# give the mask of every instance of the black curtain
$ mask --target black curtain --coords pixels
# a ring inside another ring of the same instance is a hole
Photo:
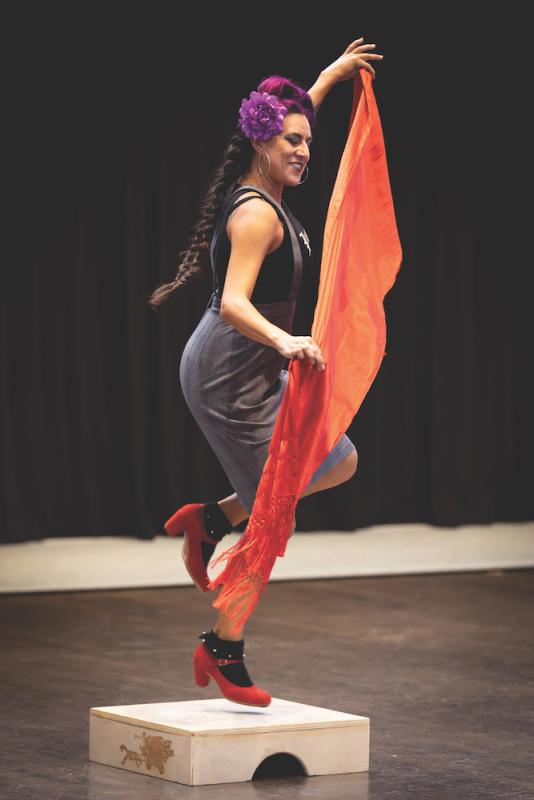
[[[359,450],[359,469],[349,483],[301,500],[296,515],[299,529],[352,529],[375,524],[421,522],[446,526],[534,518],[530,308],[531,270],[526,155],[531,146],[522,121],[528,92],[519,90],[523,55],[517,39],[525,23],[511,14],[512,29],[451,12],[449,5],[427,11],[382,8],[352,12],[330,6],[314,19],[300,7],[275,4],[256,12],[247,4],[194,10],[181,19],[178,5],[112,6],[12,9],[3,25],[5,70],[1,261],[1,541],[16,542],[46,537],[116,535],[150,538],[162,532],[162,522],[182,503],[223,497],[233,489],[187,408],[178,383],[179,355],[210,299],[210,275],[183,287],[155,314],[145,302],[150,291],[176,274],[176,253],[186,245],[206,186],[243,98],[269,73],[285,74],[307,87],[360,34],[385,56],[373,85],[381,114],[398,225],[404,256],[397,280],[387,297],[387,357],[348,433]],[[299,299],[294,333],[309,333],[317,294],[322,232],[349,121],[353,82],[335,85],[320,110],[307,183],[283,195],[309,233],[315,254],[314,272],[307,276]]]

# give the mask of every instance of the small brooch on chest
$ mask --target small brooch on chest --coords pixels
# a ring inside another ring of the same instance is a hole
[[[307,235],[305,231],[300,231],[299,233],[299,237],[301,237],[304,242],[304,243],[308,250],[309,255],[311,256],[311,250],[309,240]]]

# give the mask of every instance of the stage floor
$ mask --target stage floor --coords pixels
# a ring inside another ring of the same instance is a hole
[[[532,745],[534,730],[534,629],[532,625],[534,569],[505,571],[273,582],[268,585],[245,631],[247,665],[253,680],[276,696],[371,718],[370,772],[317,777],[275,776],[234,786],[231,797],[348,800],[490,800],[522,800],[534,796]],[[220,696],[213,682],[206,690],[194,685],[191,660],[198,634],[215,623],[214,594],[206,595],[192,587],[5,595],[0,598],[2,655],[0,660],[1,706],[2,797],[38,800],[162,800],[193,797],[227,800],[229,784],[190,788],[88,761],[89,708],[98,706],[190,700]]]

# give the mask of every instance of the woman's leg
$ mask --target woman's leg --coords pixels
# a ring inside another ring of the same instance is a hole
[[[353,451],[349,455],[330,470],[308,486],[299,499],[317,492],[332,488],[350,479],[356,472],[358,460],[357,451]],[[237,525],[248,517],[248,512],[239,502],[235,493],[217,502],[233,525]],[[237,633],[230,634],[230,624],[228,618],[223,612],[219,612],[217,622],[213,629],[221,639],[236,640],[243,638],[244,627],[240,628]]]
[[[307,487],[299,499],[317,492],[332,488],[350,479],[355,473],[357,469],[358,459],[358,455],[355,449],[344,459],[327,472],[319,477]]]
[[[248,511],[242,506],[237,497],[236,493],[235,493],[218,501],[220,507],[232,525],[235,526],[247,518],[249,515]]]
[[[357,468],[358,458],[357,451],[353,451],[342,461],[337,464],[330,470],[308,486],[301,496],[301,498],[333,487],[342,483],[351,478],[355,473]],[[248,512],[240,503],[235,492],[233,494],[218,501],[221,508],[233,526],[237,525],[248,517]]]
[[[213,631],[222,639],[226,640],[237,641],[243,638],[244,625],[238,629],[237,633],[230,633],[230,622],[228,617],[224,612],[220,611],[216,623],[213,628]]]

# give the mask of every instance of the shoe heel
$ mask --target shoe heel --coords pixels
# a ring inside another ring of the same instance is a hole
[[[184,531],[186,514],[184,512],[183,507],[176,511],[164,524],[164,529],[169,536],[175,536]]]
[[[196,684],[202,687],[206,687],[210,683],[210,678],[209,674],[205,671],[200,662],[199,648],[198,648],[194,655],[194,670],[195,680]],[[203,648],[203,645],[200,645],[200,648]]]

